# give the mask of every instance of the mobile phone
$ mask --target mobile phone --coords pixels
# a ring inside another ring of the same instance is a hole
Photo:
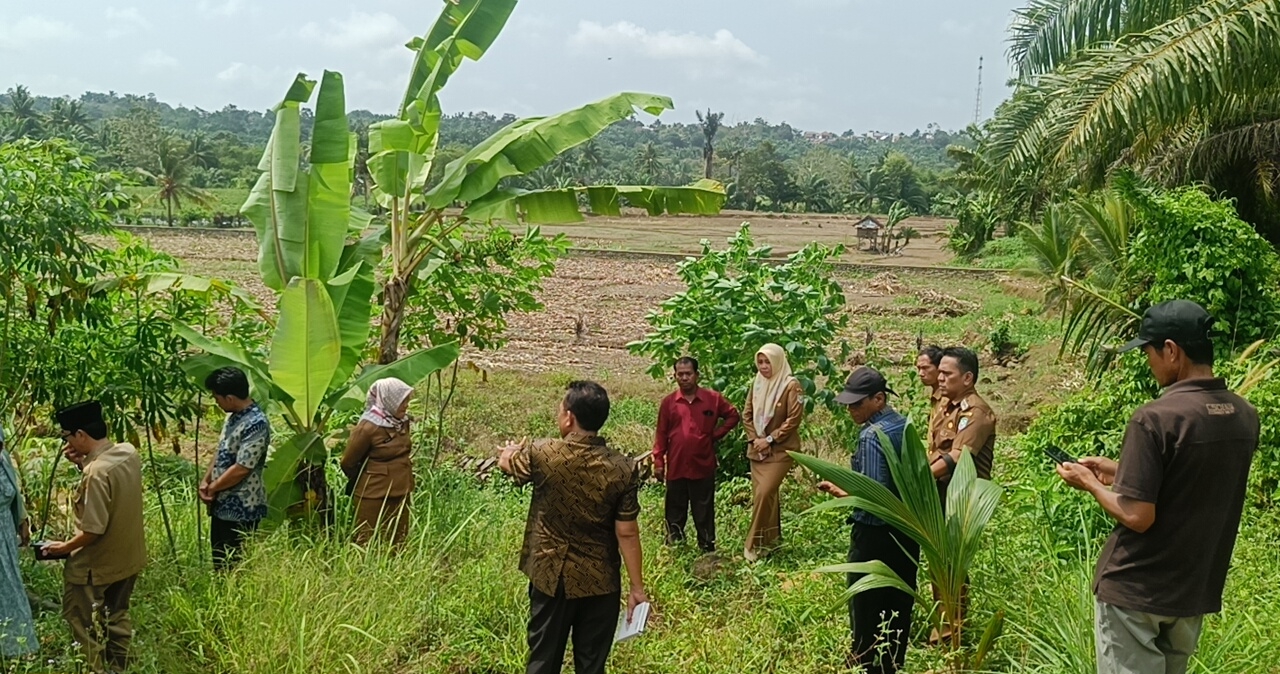
[[[44,551],[44,547],[53,541],[36,541],[31,543],[36,559],[40,561],[48,561],[69,558],[69,554],[54,555],[46,554]]]
[[[1057,464],[1070,463],[1078,463],[1077,460],[1055,445],[1050,445],[1043,449],[1044,453]]]

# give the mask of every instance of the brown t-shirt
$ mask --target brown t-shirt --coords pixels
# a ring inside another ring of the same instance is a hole
[[[70,584],[103,586],[138,574],[147,563],[143,517],[143,498],[140,456],[131,444],[119,443],[88,454],[74,504],[78,530],[98,535],[97,540],[74,552],[64,565],[64,579]]]
[[[1222,594],[1243,507],[1251,461],[1258,444],[1260,428],[1256,408],[1228,389],[1222,379],[1185,380],[1168,387],[1160,398],[1136,410],[1127,427],[1113,491],[1129,498],[1155,504],[1155,522],[1142,534],[1117,524],[1105,546],[1096,568],[1094,590],[1098,600],[1125,609],[1172,617],[1189,617],[1220,611]]]
[[[533,491],[520,558],[520,568],[528,576],[533,587],[545,594],[554,596],[561,581],[567,599],[618,593],[621,589],[621,560],[615,528],[616,521],[635,521],[639,513],[638,493],[639,471],[634,460],[609,448],[603,437],[572,433],[562,439],[547,440],[525,445],[511,457],[512,476],[520,484],[533,483]]]

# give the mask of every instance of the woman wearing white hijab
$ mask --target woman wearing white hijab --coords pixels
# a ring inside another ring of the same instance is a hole
[[[757,373],[743,412],[748,443],[747,456],[750,461],[753,490],[753,513],[744,548],[744,556],[750,561],[754,561],[771,550],[781,538],[779,489],[783,480],[795,463],[787,452],[800,450],[798,428],[805,412],[801,403],[802,387],[793,376],[784,350],[780,345],[769,343],[755,353]]]
[[[369,391],[364,412],[356,426],[352,430],[341,460],[341,468],[351,481],[349,485],[355,509],[355,541],[364,545],[376,535],[396,547],[400,547],[408,534],[410,497],[414,484],[411,456],[410,423],[407,412],[413,388],[399,379],[387,378],[375,381]]]

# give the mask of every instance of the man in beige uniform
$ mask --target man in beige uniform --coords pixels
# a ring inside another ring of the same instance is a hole
[[[143,521],[143,504],[140,457],[133,445],[110,441],[99,402],[87,401],[56,412],[66,447],[63,454],[83,471],[74,506],[77,524],[75,536],[66,542],[53,542],[44,546],[41,554],[51,557],[69,556],[64,567],[63,613],[93,672],[119,672],[125,670],[132,627],[128,614],[129,602],[137,577],[147,562]]]

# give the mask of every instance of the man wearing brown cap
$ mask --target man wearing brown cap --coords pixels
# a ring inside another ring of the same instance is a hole
[[[92,672],[119,672],[125,670],[132,627],[128,614],[130,599],[137,577],[147,562],[143,521],[143,502],[140,458],[133,445],[110,441],[99,402],[89,401],[60,410],[55,414],[66,446],[63,454],[83,472],[75,497],[76,533],[69,541],[45,544],[40,553],[47,558],[68,557],[64,567],[63,614]]]
[[[1260,431],[1258,411],[1213,374],[1214,348],[1210,335],[1213,319],[1201,306],[1189,301],[1175,300],[1151,306],[1143,316],[1137,337],[1121,350],[1142,349],[1154,378],[1164,390],[1161,397],[1135,410],[1126,428],[1119,461],[1097,456],[1060,464],[1058,473],[1067,484],[1090,493],[1117,523],[1100,556],[1094,576],[1096,657],[1098,674],[1142,672],[1184,673],[1197,645],[1204,614],[1218,612],[1242,512],[1252,458],[1258,446]]]
[[[880,483],[897,496],[898,490],[889,471],[886,453],[901,451],[906,419],[887,404],[887,395],[894,393],[878,371],[866,366],[857,368],[850,376],[835,402],[846,406],[852,419],[862,426],[851,462],[852,469]],[[852,641],[849,665],[862,665],[863,671],[876,674],[892,674],[902,666],[911,632],[913,595],[892,587],[861,592],[849,600]],[[853,525],[848,562],[882,561],[915,591],[920,549],[918,543],[882,520],[864,511],[855,510],[850,519]],[[824,481],[818,484],[820,490],[838,497],[848,496],[845,492],[830,482]],[[849,574],[848,584],[856,582],[864,574]],[[877,430],[889,438],[891,446],[884,446]]]

